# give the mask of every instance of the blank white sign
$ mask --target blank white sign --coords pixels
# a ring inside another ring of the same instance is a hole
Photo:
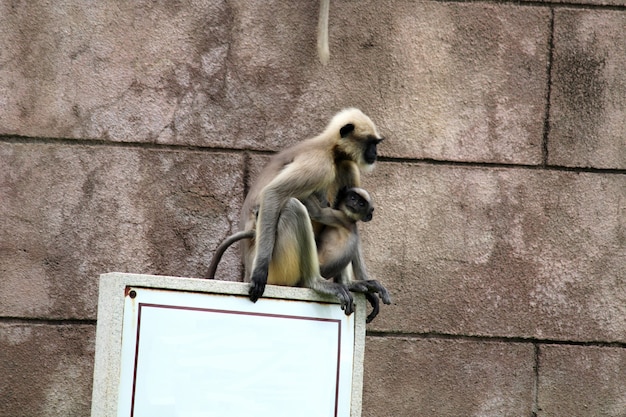
[[[287,416],[292,417],[349,416],[353,365],[354,315],[346,316],[337,304],[264,298],[253,304],[246,296],[187,292],[148,288],[126,288],[122,336],[122,351],[118,409],[118,417],[186,417]]]

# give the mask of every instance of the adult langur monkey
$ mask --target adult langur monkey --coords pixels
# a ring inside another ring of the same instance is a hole
[[[316,239],[317,250],[321,275],[325,278],[330,278],[353,289],[357,288],[360,292],[364,292],[373,309],[366,319],[367,323],[371,322],[377,315],[379,311],[379,301],[374,293],[378,291],[385,304],[390,304],[390,298],[386,289],[376,281],[369,280],[361,252],[357,226],[358,221],[367,222],[371,220],[374,209],[371,198],[365,189],[343,187],[338,193],[332,210],[320,210],[315,196],[303,201],[304,205],[311,208],[318,219],[322,224]],[[255,234],[254,230],[236,233],[224,240],[217,249],[209,267],[207,278],[213,279],[219,262],[225,250],[235,241],[247,238],[253,238]]]
[[[329,10],[329,0],[320,0],[320,8],[319,12],[318,25],[317,44],[318,54],[320,61],[323,66],[327,64],[329,60],[329,45],[328,32]]]
[[[372,121],[358,109],[350,108],[335,115],[325,130],[318,136],[303,141],[273,156],[251,188],[243,204],[241,226],[243,231],[256,230],[255,238],[242,241],[242,253],[245,271],[245,280],[250,282],[249,296],[254,303],[263,294],[266,284],[308,287],[325,294],[336,296],[347,315],[353,312],[353,301],[347,285],[326,280],[321,277],[313,227],[310,220],[317,220],[316,215],[310,215],[301,201],[307,200],[320,203],[324,199],[332,200],[341,186],[360,186],[359,169],[367,171],[373,168],[377,155],[377,145],[383,140]],[[363,290],[362,287],[354,286],[353,291]],[[319,207],[322,212],[331,208]]]

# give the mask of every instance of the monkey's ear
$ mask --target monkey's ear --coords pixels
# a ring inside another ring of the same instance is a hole
[[[340,129],[340,134],[341,138],[344,138],[354,131],[355,127],[354,125],[355,124],[349,123],[345,125]]]

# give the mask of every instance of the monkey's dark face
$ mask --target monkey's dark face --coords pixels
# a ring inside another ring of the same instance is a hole
[[[383,138],[369,137],[365,143],[365,148],[364,152],[363,157],[366,163],[371,165],[375,163],[377,158],[377,145],[384,140]]]
[[[344,203],[346,209],[353,218],[366,222],[372,220],[374,208],[369,197],[364,190],[352,188],[353,189],[348,190],[345,196]]]

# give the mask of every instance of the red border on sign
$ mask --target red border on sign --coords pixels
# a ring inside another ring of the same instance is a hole
[[[204,312],[224,314],[244,315],[286,319],[329,322],[337,324],[337,364],[335,386],[335,394],[334,417],[337,417],[338,412],[339,392],[339,386],[341,351],[341,320],[325,318],[262,313],[217,309],[181,306],[147,303],[139,303],[138,307],[137,328],[135,352],[132,387],[131,408],[130,417],[134,417],[134,412],[136,385],[138,362],[140,339],[141,319],[142,309],[145,307],[153,308],[172,309],[197,311]]]

